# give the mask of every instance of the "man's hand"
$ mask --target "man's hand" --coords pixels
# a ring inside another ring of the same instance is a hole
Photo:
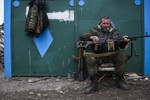
[[[96,44],[98,44],[99,40],[100,39],[96,36],[92,36],[89,38],[93,40],[92,41]]]
[[[127,35],[124,35],[123,38],[125,42],[129,42],[130,40],[130,38],[129,40]]]

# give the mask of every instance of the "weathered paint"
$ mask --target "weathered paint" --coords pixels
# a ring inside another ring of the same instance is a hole
[[[58,12],[53,11],[55,12],[49,12],[47,13],[48,17],[48,19],[53,20],[66,21],[74,21],[74,10],[66,10],[62,12],[60,12],[62,11]]]
[[[64,10],[66,11],[61,12],[63,11],[55,12],[56,11],[51,12],[47,12],[47,15],[49,20],[53,20],[66,21],[74,21],[74,10]],[[29,6],[27,6],[26,9],[25,15],[27,16],[29,10]]]

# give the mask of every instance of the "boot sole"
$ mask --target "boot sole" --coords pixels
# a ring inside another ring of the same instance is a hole
[[[88,92],[84,92],[84,94],[90,94],[95,92],[99,90],[100,89],[95,89],[95,90]]]

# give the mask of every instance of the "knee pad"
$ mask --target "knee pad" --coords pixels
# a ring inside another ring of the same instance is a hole
[[[87,66],[93,66],[95,64],[96,60],[94,57],[88,57],[87,56],[86,61]]]

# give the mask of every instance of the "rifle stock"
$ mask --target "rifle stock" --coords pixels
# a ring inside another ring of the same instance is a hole
[[[87,48],[90,44],[94,44],[94,42],[92,41],[79,41],[76,43],[77,49],[82,48]]]

